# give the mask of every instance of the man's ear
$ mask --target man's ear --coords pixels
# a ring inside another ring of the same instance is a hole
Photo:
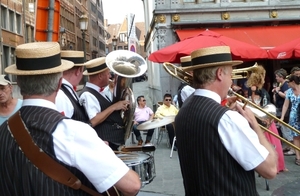
[[[62,76],[59,80],[58,86],[56,90],[56,92],[58,92],[62,84],[62,80],[63,78]]]
[[[75,75],[78,76],[81,74],[82,74],[82,73],[84,69],[84,67],[80,66],[79,65],[75,71]]]
[[[224,71],[222,67],[219,67],[216,72],[216,79],[218,80],[222,80],[224,73]]]

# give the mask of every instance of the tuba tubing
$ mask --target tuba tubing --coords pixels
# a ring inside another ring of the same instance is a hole
[[[106,64],[109,69],[115,74],[114,79],[115,85],[114,89],[113,102],[115,103],[122,100],[127,100],[130,102],[128,106],[128,110],[124,111],[120,111],[120,114],[123,120],[125,132],[124,135],[125,142],[129,137],[133,127],[134,117],[133,119],[136,106],[136,102],[132,90],[132,79],[140,76],[144,74],[147,70],[147,66],[146,62],[143,57],[136,53],[131,51],[125,50],[117,50],[109,53],[106,57]]]

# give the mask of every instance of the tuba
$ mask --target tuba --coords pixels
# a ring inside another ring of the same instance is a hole
[[[113,96],[113,103],[117,102],[121,100],[127,100],[130,102],[127,111],[121,111],[121,116],[123,120],[125,131],[124,137],[125,141],[129,138],[133,125],[133,118],[136,106],[135,99],[132,90],[132,78],[134,78],[143,75],[147,70],[147,66],[146,62],[143,57],[136,53],[131,51],[125,50],[117,50],[109,53],[106,57],[106,64],[109,69],[114,73],[114,84],[115,84]]]

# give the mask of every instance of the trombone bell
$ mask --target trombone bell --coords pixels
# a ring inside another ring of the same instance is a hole
[[[262,70],[261,71],[257,63],[256,63],[252,66],[247,68],[233,69],[231,78],[234,79],[238,79],[249,78],[252,72],[261,72]]]

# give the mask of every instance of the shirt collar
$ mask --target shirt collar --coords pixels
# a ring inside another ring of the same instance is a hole
[[[45,107],[50,109],[57,110],[56,106],[53,102],[43,99],[24,99],[22,105],[23,106],[34,106]]]
[[[221,103],[221,97],[216,93],[212,91],[205,89],[196,89],[194,95],[197,96],[202,96],[210,98],[214,100],[219,103]]]
[[[62,80],[62,84],[65,84],[71,87],[73,87],[73,86],[70,82],[63,78]]]

